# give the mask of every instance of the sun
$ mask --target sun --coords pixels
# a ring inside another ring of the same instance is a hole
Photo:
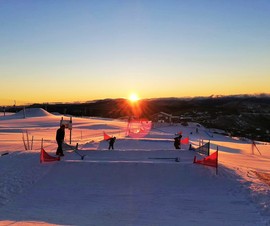
[[[132,102],[137,102],[139,99],[138,95],[136,93],[132,93],[131,95],[130,93],[129,100]]]

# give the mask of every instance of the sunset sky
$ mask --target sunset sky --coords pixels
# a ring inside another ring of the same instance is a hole
[[[28,103],[88,101],[98,99],[127,97],[134,92],[141,98],[176,97],[270,93],[270,0],[111,0],[0,0],[0,106]]]

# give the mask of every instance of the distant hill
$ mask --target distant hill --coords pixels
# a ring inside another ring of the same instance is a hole
[[[47,104],[35,104],[28,107],[43,108],[49,112],[58,112],[62,114],[68,114],[76,116],[90,116],[110,118],[119,118],[138,114],[141,117],[152,119],[153,115],[160,112],[165,112],[179,117],[179,122],[190,121],[197,122],[207,127],[212,128],[222,129],[234,136],[241,136],[264,141],[270,141],[270,95],[262,94],[260,95],[248,95],[226,96],[218,96],[187,98],[161,98],[140,100],[138,104],[134,104],[132,108],[130,103],[125,99],[108,99],[93,101],[86,103]]]

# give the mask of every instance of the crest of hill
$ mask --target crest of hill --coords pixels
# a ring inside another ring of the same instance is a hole
[[[38,117],[53,116],[52,114],[41,108],[27,108],[25,109],[20,111],[13,115],[14,117],[19,118],[28,117],[26,118],[34,117]]]

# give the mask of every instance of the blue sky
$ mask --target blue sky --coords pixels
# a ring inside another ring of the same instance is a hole
[[[96,1],[68,0],[44,1],[0,0],[0,71],[1,87],[0,105],[10,105],[16,99],[18,103],[84,101],[96,99],[128,97],[133,91],[143,98],[198,96],[265,93],[270,93],[270,0],[230,0],[218,1],[214,0],[158,1]]]

